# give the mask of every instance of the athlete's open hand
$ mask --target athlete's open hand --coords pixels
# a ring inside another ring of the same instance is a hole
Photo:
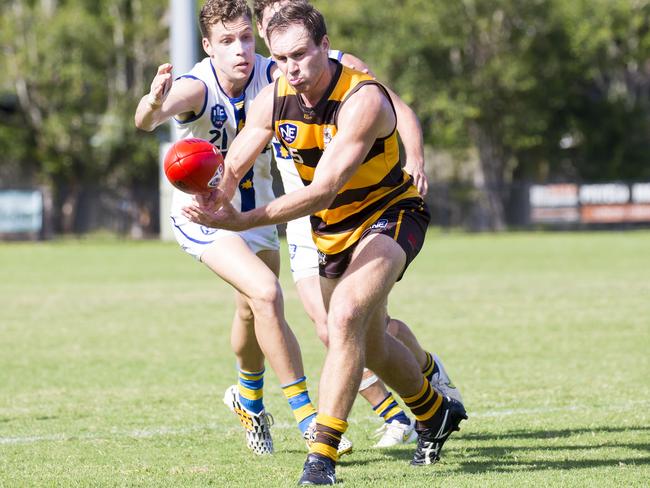
[[[211,228],[216,228],[237,231],[245,230],[246,228],[244,215],[236,210],[228,201],[220,202],[218,208],[215,204],[214,196],[210,195],[196,195],[192,203],[182,209],[182,214],[191,221]]]
[[[157,73],[152,82],[147,101],[152,108],[156,108],[161,106],[168,94],[172,84],[172,65],[169,63],[165,63],[158,67]]]
[[[426,173],[424,167],[424,161],[415,161],[412,159],[407,159],[404,168],[409,174],[413,177],[414,183],[420,194],[423,198],[427,194],[428,190],[428,181]]]

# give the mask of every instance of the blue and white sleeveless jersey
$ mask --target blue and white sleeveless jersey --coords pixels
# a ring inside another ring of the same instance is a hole
[[[209,58],[205,58],[194,66],[191,71],[180,77],[200,80],[206,87],[206,96],[201,111],[190,119],[183,121],[176,120],[182,138],[198,137],[209,141],[217,147],[225,157],[231,143],[244,125],[247,111],[257,94],[272,81],[270,74],[274,61],[256,54],[254,68],[242,95],[236,98],[232,98],[225,94],[218,81],[215,70]],[[257,158],[252,168],[242,179],[231,203],[238,211],[245,211],[266,205],[275,198],[272,188],[271,164],[271,151],[266,149]],[[182,192],[175,190],[172,205],[172,216],[180,216],[180,209],[192,198]]]
[[[180,77],[196,79],[202,82],[206,88],[205,98],[200,112],[190,119],[182,121],[176,120],[181,138],[198,137],[209,141],[217,147],[225,157],[234,138],[244,125],[247,111],[257,94],[272,81],[271,72],[274,62],[256,54],[254,68],[242,95],[236,98],[229,97],[221,87],[214,68],[209,58],[205,58],[194,66],[190,72]],[[185,251],[199,259],[206,248],[214,243],[219,237],[232,233],[221,229],[213,229],[191,222],[182,215],[181,210],[192,201],[192,196],[174,188],[170,214],[176,239]],[[271,149],[265,149],[257,158],[253,166],[240,182],[231,202],[236,209],[243,212],[266,205],[275,198],[272,188],[271,163],[272,153]],[[261,227],[238,233],[255,253],[264,250],[277,250],[279,245],[276,226]]]

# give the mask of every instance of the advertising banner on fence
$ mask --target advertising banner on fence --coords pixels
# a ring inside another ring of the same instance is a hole
[[[529,191],[529,203],[530,209],[529,220],[531,224],[554,224],[558,225],[575,224],[605,224],[650,223],[650,183],[629,183],[575,184],[569,183],[564,184],[532,185]]]

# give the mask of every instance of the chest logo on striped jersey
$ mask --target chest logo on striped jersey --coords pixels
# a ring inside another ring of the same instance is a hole
[[[290,144],[294,142],[297,138],[298,132],[298,127],[295,125],[290,123],[286,123],[279,126],[281,136],[283,140]]]

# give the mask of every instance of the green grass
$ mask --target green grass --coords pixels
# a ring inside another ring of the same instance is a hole
[[[380,424],[361,399],[352,412],[349,435],[355,443],[355,454],[341,461],[337,476],[347,486],[649,486],[650,470],[650,232],[474,235],[432,233],[423,251],[391,295],[390,313],[408,322],[426,346],[442,355],[454,381],[462,388],[470,418],[445,446],[442,462],[432,468],[410,468],[411,445],[384,451],[372,450],[371,432]],[[293,486],[306,453],[272,372],[267,375],[266,404],[275,417],[276,455],[270,458],[249,457],[237,422],[219,401],[223,390],[235,380],[234,359],[229,350],[229,324],[233,309],[231,290],[169,242],[69,241],[39,244],[0,244],[0,487],[31,486]],[[301,308],[286,270],[282,276],[288,318],[302,345],[308,374],[314,390],[324,352]]]

